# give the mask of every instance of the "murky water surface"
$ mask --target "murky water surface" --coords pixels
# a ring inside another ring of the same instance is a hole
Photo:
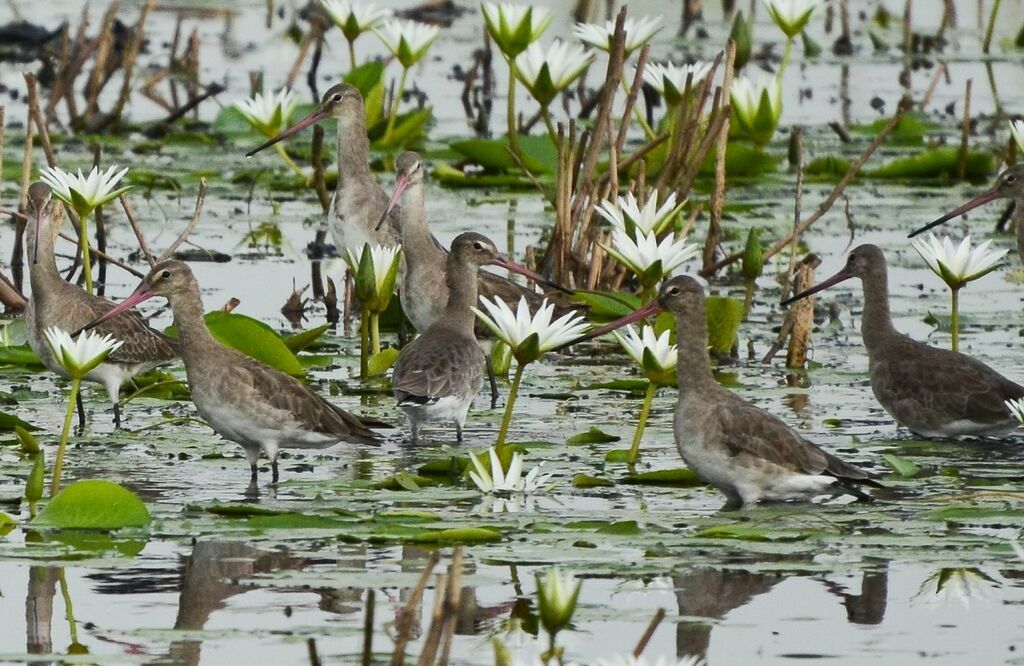
[[[801,382],[789,382],[783,365],[746,361],[722,369],[722,379],[829,450],[881,475],[897,497],[870,505],[829,502],[722,513],[722,498],[710,489],[627,485],[625,466],[603,462],[607,451],[627,446],[641,401],[637,395],[585,387],[634,374],[619,355],[550,358],[528,370],[511,437],[528,444],[527,466],[543,462],[556,480],[548,492],[519,507],[496,506],[460,485],[437,485],[413,492],[375,488],[374,483],[458,452],[443,429],[413,449],[398,429],[379,450],[342,446],[324,452],[291,454],[283,460],[280,488],[260,487],[259,506],[330,520],[321,527],[276,526],[219,515],[217,507],[246,502],[247,469],[241,452],[199,424],[149,427],[191,411],[190,405],[142,399],[127,404],[128,431],[113,432],[104,397],[93,387],[85,392],[93,420],[69,454],[68,478],[104,478],[125,484],[145,498],[156,519],[149,535],[88,552],[16,529],[0,541],[0,661],[45,663],[82,645],[100,663],[305,663],[309,637],[326,663],[357,663],[362,650],[367,589],[376,589],[373,646],[386,664],[396,619],[430,554],[429,546],[399,545],[380,516],[397,509],[430,511],[433,526],[494,527],[503,533],[501,541],[468,546],[453,662],[492,664],[490,637],[498,634],[524,659],[540,652],[544,642],[521,630],[507,634],[509,617],[530,615],[535,572],[556,563],[585,577],[574,629],[561,637],[569,659],[583,663],[632,649],[658,608],[668,611],[646,650],[649,656],[704,655],[710,664],[777,663],[826,658],[832,663],[1024,663],[1024,621],[1019,500],[1022,473],[1021,436],[1002,443],[923,443],[898,430],[870,396],[859,330],[860,288],[851,284],[824,298],[838,302],[838,318],[815,335],[814,367]],[[133,140],[105,145],[105,159],[177,176],[182,193],[137,188],[131,198],[152,246],[166,247],[191,215],[198,166],[215,174],[194,245],[234,256],[229,263],[194,263],[209,310],[236,296],[240,311],[287,330],[279,309],[295,285],[308,284],[310,269],[303,252],[321,219],[314,198],[231,184],[238,169],[277,168],[272,153],[246,162],[244,140],[213,148],[167,146],[156,154],[132,154]],[[928,313],[947,313],[948,295],[906,242],[904,233],[965,198],[975,187],[863,182],[847,190],[855,242],[876,242],[888,251],[893,311],[901,331],[946,346],[950,336],[923,322]],[[847,62],[827,56],[789,72],[784,124],[805,124],[812,157],[842,149],[825,123],[844,119],[838,89],[846,76],[850,98],[847,121],[864,122],[880,117],[870,104],[877,95],[891,112],[901,92],[898,56],[872,54],[863,21],[857,20],[859,53]],[[199,15],[215,3],[162,4],[152,20],[151,54],[170,38],[175,11],[196,14],[185,23],[200,30],[205,76],[228,83],[222,104],[246,93],[248,72],[260,69],[275,88],[295,56],[279,18],[268,32],[262,2],[230,3],[221,15]],[[973,108],[984,118],[1000,104],[1012,114],[1024,110],[1019,53],[993,58],[990,77],[979,55],[975,2],[957,2],[961,24],[948,51],[951,83],[940,85],[927,111],[943,123],[936,139],[956,141],[956,125],[942,110],[961,99],[965,78],[974,79]],[[465,229],[482,231],[519,252],[536,240],[553,217],[535,193],[449,191],[430,185],[428,203],[435,231],[444,242]],[[964,290],[964,350],[1022,382],[1019,260],[1011,255],[1007,267]],[[434,140],[467,133],[451,72],[480,43],[480,20],[470,4],[414,79],[435,106]],[[341,386],[343,407],[398,423],[401,419],[388,395],[359,392],[357,341],[338,332],[325,338],[332,361],[310,372],[319,389]],[[40,426],[47,446],[55,445],[66,387],[49,375],[10,368],[0,375],[20,417]],[[733,184],[728,202],[747,204],[729,223],[740,231],[757,224],[781,235],[791,223],[793,177],[783,169],[760,184]],[[766,271],[751,319],[740,331],[740,349],[764,354],[780,321],[774,263]],[[639,471],[680,467],[671,432],[672,390],[662,390],[656,398]],[[654,51],[712,55],[724,32],[712,7],[706,40],[673,41],[677,3],[639,2],[633,12],[664,12],[673,20]],[[821,275],[839,269],[851,234],[839,205],[805,239],[824,259]],[[0,501],[8,512],[28,516],[19,500],[29,468],[13,444],[0,448]],[[0,9],[0,22],[19,15],[52,26],[80,11],[76,3],[15,3]],[[492,444],[500,416],[482,397],[471,414],[464,449]],[[3,201],[12,201],[24,108],[10,104]],[[264,223],[279,227],[286,241],[279,250],[247,246],[245,235]],[[1019,3],[1006,3],[996,41],[1010,39],[1023,20]],[[594,425],[620,441],[569,446],[565,439]],[[87,163],[87,146],[70,138],[59,148],[66,166]],[[128,227],[114,220],[110,244],[120,257],[135,244]],[[995,205],[971,216],[972,231],[986,237],[1000,211]],[[898,477],[882,459],[894,453],[921,467],[914,478]],[[320,72],[333,81],[346,55],[338,37]],[[107,294],[127,295],[136,279],[111,267]],[[579,472],[615,481],[611,487],[575,489],[569,481]],[[422,644],[434,598],[433,585],[427,591],[412,653]],[[805,210],[815,207],[832,185],[811,183],[804,193]],[[921,30],[934,26],[933,3],[914,3]],[[910,77],[918,97],[934,72],[924,67]],[[21,75],[5,64],[0,82],[17,88]],[[159,110],[140,102],[134,116],[142,120],[161,116]],[[10,257],[10,228],[0,236],[0,256]],[[372,35],[359,41],[361,54],[377,53]],[[324,311],[313,307],[305,326],[321,324]],[[713,283],[712,293],[738,293],[738,286]],[[324,269],[340,283],[341,266],[334,261]],[[553,31],[567,33],[569,19],[559,18]],[[157,311],[154,323],[169,324],[168,314]],[[868,13],[877,3],[851,2]]]

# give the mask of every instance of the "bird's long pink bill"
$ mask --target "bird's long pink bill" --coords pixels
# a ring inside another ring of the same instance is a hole
[[[558,348],[560,349],[588,341],[609,333],[625,326],[656,315],[663,310],[657,300],[653,300],[635,311],[617,320],[610,322],[595,329],[584,335],[578,337]]]
[[[246,157],[251,157],[281,141],[289,138],[326,117],[326,113],[319,109],[317,109],[291,127],[265,142],[258,147],[246,153]]]
[[[835,275],[812,287],[796,294],[785,300],[780,303],[781,306],[786,306],[796,301],[824,290],[842,282],[852,277],[843,269]]]
[[[379,231],[385,223],[387,218],[395,207],[410,183],[409,177],[403,173],[397,176],[395,189],[390,198],[380,218],[375,227],[375,231]]]
[[[562,291],[568,294],[573,295],[573,291],[549,280],[532,270],[518,263],[503,255],[500,255],[492,261],[491,265],[498,266],[519,274],[539,284]]]
[[[909,234],[908,238],[914,237],[937,226],[962,215],[980,206],[995,200],[1001,197],[1000,193],[994,188],[977,196],[939,218],[916,230]]]
[[[101,316],[97,318],[77,331],[75,335],[93,328],[104,322],[109,320],[131,309],[137,305],[155,296],[148,285],[144,283],[139,285],[134,292]]]

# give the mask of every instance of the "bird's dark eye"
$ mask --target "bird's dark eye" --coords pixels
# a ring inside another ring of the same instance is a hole
[[[164,279],[170,278],[171,276],[171,272],[167,270],[163,270],[165,271],[162,271],[160,277]]]
[[[1012,183],[1016,180],[1016,176],[1011,174],[1006,177],[1005,181],[1008,183]]]
[[[481,242],[477,241],[473,243],[473,245],[475,249],[479,250],[483,250],[484,248]]]
[[[335,103],[339,102],[342,100],[342,96],[340,93],[336,93],[331,97],[331,101]]]
[[[674,295],[680,293],[679,289],[675,287],[672,287],[669,289],[669,293]]]

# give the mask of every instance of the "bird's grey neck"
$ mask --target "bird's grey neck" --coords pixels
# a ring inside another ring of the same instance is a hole
[[[369,167],[370,151],[370,144],[364,118],[351,118],[346,115],[339,119],[337,126],[337,152],[339,188],[353,184],[357,184],[373,180],[372,174]]]
[[[1018,255],[1023,262],[1024,260],[1024,197],[1020,200],[1015,200],[1014,203],[1013,221],[1015,226]]]
[[[700,306],[685,314],[676,316],[678,356],[677,374],[679,391],[681,395],[691,394],[709,385],[717,385],[714,379],[708,351],[708,331],[705,306],[702,301]]]
[[[470,308],[476,305],[478,296],[477,281],[478,267],[456,259],[454,254],[450,254],[446,266],[446,280],[449,294],[444,319],[452,329],[472,335],[475,321],[475,316]]]
[[[44,282],[56,280],[63,281],[56,264],[53,234],[48,226],[44,224],[38,235],[38,248],[36,248],[36,235],[33,229],[26,228],[25,232],[26,240],[25,246],[26,254],[26,261],[29,266],[30,281],[34,295]]]
[[[889,306],[887,271],[884,266],[870,271],[862,276],[862,281],[864,296],[864,305],[861,326],[861,330],[864,343],[869,351],[895,332],[892,324]]]
[[[202,301],[197,284],[193,283],[189,292],[182,294],[177,294],[169,300],[173,315],[174,322],[180,342],[183,356],[202,349],[206,345],[215,342],[207,326],[205,321]]]
[[[423,187],[421,183],[416,183],[411,185],[406,189],[399,212],[399,216],[403,254],[407,264],[431,258],[428,254],[434,255],[444,253],[433,238],[426,220]]]

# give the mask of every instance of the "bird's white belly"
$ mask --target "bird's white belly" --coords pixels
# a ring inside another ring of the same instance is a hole
[[[1009,418],[999,423],[981,423],[965,419],[961,419],[944,424],[938,428],[915,428],[906,426],[919,436],[930,438],[988,437],[1000,437],[1008,434],[1021,425],[1016,418]]]
[[[399,405],[410,418],[417,423],[437,420],[454,421],[463,423],[474,396],[469,394],[468,396],[445,396],[430,404],[422,405],[411,403],[403,403]]]

